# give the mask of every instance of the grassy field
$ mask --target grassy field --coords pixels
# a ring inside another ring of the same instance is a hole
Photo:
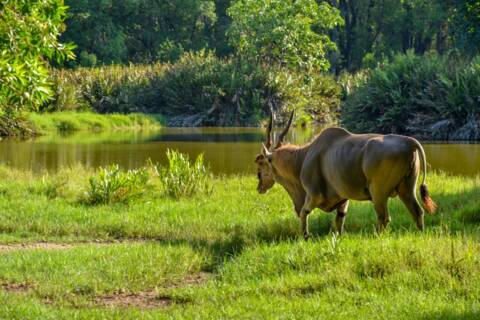
[[[88,187],[88,177],[95,173],[81,167],[66,168],[55,174],[33,174],[0,166],[0,319],[105,319],[232,318],[255,319],[479,319],[480,312],[480,179],[449,176],[441,173],[428,175],[429,189],[440,207],[436,215],[426,217],[426,232],[415,231],[414,223],[398,200],[390,201],[392,221],[388,231],[380,235],[374,233],[375,214],[370,203],[353,202],[347,218],[345,235],[337,237],[330,232],[333,215],[315,211],[310,219],[313,239],[304,242],[300,236],[298,222],[286,192],[277,185],[266,195],[256,194],[256,180],[254,176],[219,177],[212,179],[213,191],[208,197],[200,195],[176,200],[165,197],[159,192],[157,177],[152,177],[146,193],[128,204],[89,205],[83,200]]]
[[[128,114],[101,114],[89,112],[63,112],[45,113],[41,114],[32,112],[26,115],[27,120],[34,131],[38,134],[45,134],[59,132],[88,131],[95,131],[133,129],[139,129],[158,128],[163,120],[157,115],[149,115],[136,113]]]

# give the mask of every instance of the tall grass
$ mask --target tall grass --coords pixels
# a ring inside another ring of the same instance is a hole
[[[36,134],[45,134],[55,132],[67,132],[87,130],[92,131],[114,130],[127,129],[137,129],[158,128],[163,120],[162,116],[154,115],[147,115],[138,113],[126,114],[110,114],[106,115],[90,112],[78,112],[68,111],[66,112],[40,113],[30,113],[26,114],[26,120],[30,123],[29,125]]]

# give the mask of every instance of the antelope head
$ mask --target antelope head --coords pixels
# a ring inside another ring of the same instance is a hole
[[[262,146],[261,152],[256,156],[255,163],[257,164],[257,168],[258,184],[257,189],[260,194],[266,193],[275,183],[273,171],[273,166],[275,162],[275,151],[282,146],[283,140],[288,132],[292,122],[294,114],[293,110],[286,126],[282,131],[279,136],[276,142],[272,144],[272,134],[271,134],[273,123],[273,116],[271,112],[268,125],[266,131],[266,139]]]

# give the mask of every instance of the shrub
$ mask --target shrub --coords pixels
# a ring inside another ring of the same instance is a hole
[[[220,59],[209,53],[203,51],[196,54],[192,53],[187,53],[175,64],[166,71],[159,84],[161,100],[166,108],[161,113],[171,117],[179,115],[186,116],[194,116],[189,123],[175,123],[175,125],[186,126],[199,126],[257,125],[262,115],[268,111],[268,103],[273,91],[269,87],[267,75],[257,66],[236,60]]]
[[[24,137],[34,135],[35,131],[31,123],[25,116],[20,113],[13,113],[9,114],[0,114],[0,136],[11,136]]]
[[[347,128],[356,132],[377,131],[375,132],[407,134],[420,136],[435,137],[435,127],[441,125],[440,133],[444,138],[463,139],[480,138],[480,132],[477,123],[480,116],[480,110],[478,106],[480,99],[480,56],[469,62],[457,57],[440,56],[436,55],[417,56],[410,52],[404,55],[397,55],[392,62],[378,67],[370,72],[365,80],[353,88],[343,104],[342,115],[342,122]],[[472,127],[472,130],[459,130],[466,125]]]
[[[313,122],[324,124],[331,124],[337,122],[340,107],[341,89],[332,76],[319,73],[308,75],[291,71],[281,70],[276,70],[271,74],[272,80],[272,87],[275,88],[276,95],[282,101],[278,104],[288,106],[288,109],[296,109],[297,123],[303,126],[308,123]]]
[[[149,179],[149,175],[147,170],[143,169],[123,171],[116,164],[106,168],[100,168],[98,175],[90,177],[89,182],[90,189],[86,192],[86,197],[85,202],[92,205],[102,204],[123,203],[127,203],[134,199],[139,197],[146,192]]]
[[[111,113],[154,112],[160,102],[159,93],[157,82],[169,66],[156,63],[151,65],[107,66],[96,68],[80,68],[73,70],[55,70],[52,75],[54,86],[55,97],[53,102],[43,107],[42,111],[91,110],[101,113]]]
[[[200,154],[196,159],[194,163],[190,163],[188,155],[172,150],[167,150],[168,166],[156,168],[165,194],[173,198],[187,197],[203,193],[209,194],[212,190],[210,182],[211,174],[209,170],[204,164],[203,154]]]
[[[43,111],[90,110],[102,113],[121,113],[142,112],[166,115],[172,126],[255,126],[273,110],[280,114],[286,114],[293,106],[303,118],[331,122],[338,109],[340,98],[339,89],[332,77],[317,73],[307,76],[303,74],[230,58],[222,59],[209,52],[201,51],[196,53],[187,52],[174,64],[164,64],[117,66],[107,66],[93,69],[81,68],[74,70],[56,70],[53,75],[55,99],[52,103],[43,107]]]

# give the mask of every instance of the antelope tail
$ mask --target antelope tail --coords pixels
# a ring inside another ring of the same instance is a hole
[[[420,193],[424,208],[429,214],[433,215],[435,212],[437,208],[436,204],[430,196],[427,186],[425,182],[426,181],[427,171],[426,158],[424,150],[420,143],[415,139],[413,139],[414,141],[419,154],[422,166],[423,174],[423,178],[422,182],[420,186]]]

